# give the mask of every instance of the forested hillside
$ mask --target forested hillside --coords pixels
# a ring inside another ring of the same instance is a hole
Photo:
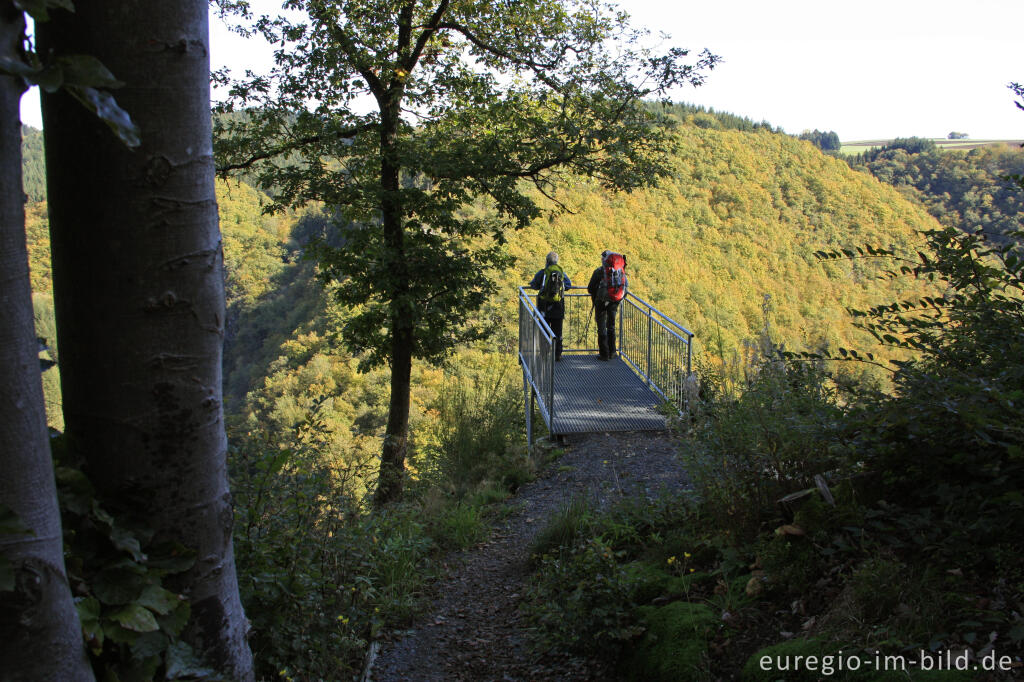
[[[509,238],[508,250],[516,257],[517,267],[499,274],[500,294],[487,309],[505,325],[494,347],[510,347],[516,287],[529,280],[549,250],[557,250],[573,282],[584,285],[604,248],[627,253],[632,290],[695,332],[700,353],[719,361],[740,351],[742,340],[755,338],[764,325],[763,298],[770,295],[772,336],[792,349],[867,345],[870,336],[851,327],[845,309],[899,296],[906,285],[877,279],[882,265],[871,259],[820,264],[813,256],[814,250],[860,244],[911,251],[919,241],[918,231],[936,226],[926,212],[888,186],[819,151],[811,144],[729,116],[719,119],[706,112],[680,110],[672,176],[657,188],[609,196],[595,184],[581,180],[557,195],[574,213],[543,220]],[[228,324],[224,377],[228,411],[240,419],[272,426],[280,434],[293,428],[319,396],[333,397],[327,408],[341,450],[374,433],[381,421],[382,376],[358,374],[355,361],[335,343],[345,315],[314,280],[314,264],[302,258],[305,243],[315,236],[330,237],[329,216],[314,208],[302,214],[263,215],[266,197],[244,184],[219,184],[218,191],[227,270]],[[49,292],[45,203],[29,205],[28,229],[34,287],[40,294]],[[422,366],[415,404],[425,406],[440,375]]]
[[[816,249],[863,244],[909,250],[921,240],[916,231],[937,226],[927,213],[885,185],[820,152],[813,144],[761,129],[749,132],[686,124],[677,131],[674,176],[656,189],[606,197],[596,186],[580,183],[560,196],[576,213],[541,222],[509,240],[520,266],[505,288],[528,280],[550,247],[560,252],[565,269],[575,281],[585,284],[605,248],[628,254],[632,290],[695,332],[702,353],[733,353],[743,340],[755,337],[763,325],[763,295],[771,295],[772,323],[777,340],[792,348],[864,344],[867,338],[851,329],[844,309],[895,296],[892,283],[877,280],[881,265],[872,259],[820,265],[812,255]]]
[[[987,236],[998,238],[1019,229],[1024,218],[1024,203],[1019,190],[1006,176],[1024,174],[1024,150],[1016,146],[998,145],[980,147],[969,151],[941,150],[930,140],[912,138],[895,141],[887,146],[850,159],[851,165],[868,171],[884,182],[895,186],[911,198],[924,204],[932,215],[948,226],[970,231],[982,229]]]
[[[23,190],[29,202],[38,202],[45,201],[46,197],[45,162],[43,148],[43,137],[41,131],[29,126],[21,125],[22,141],[22,164]]]

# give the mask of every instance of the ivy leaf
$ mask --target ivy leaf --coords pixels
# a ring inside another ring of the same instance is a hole
[[[139,130],[126,111],[119,106],[114,98],[110,93],[90,87],[68,84],[66,90],[89,110],[106,123],[109,127],[125,145],[131,148],[139,146],[141,142]]]
[[[152,612],[137,603],[131,603],[110,614],[109,618],[129,630],[136,632],[150,632],[159,630],[159,626]]]

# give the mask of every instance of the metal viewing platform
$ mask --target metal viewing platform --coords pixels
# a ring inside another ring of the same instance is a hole
[[[551,435],[616,431],[661,430],[666,428],[666,404],[679,411],[685,404],[687,380],[691,372],[693,333],[630,292],[620,304],[616,318],[617,356],[608,362],[598,359],[596,345],[596,323],[591,318],[591,300],[583,287],[575,287],[565,292],[565,318],[563,324],[563,356],[556,364],[554,356],[554,335],[535,305],[535,295],[519,287],[519,358],[523,371],[528,440],[532,443],[532,416],[535,405]]]

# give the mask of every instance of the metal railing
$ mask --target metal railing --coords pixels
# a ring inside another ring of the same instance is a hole
[[[681,410],[686,401],[686,381],[692,370],[692,343],[694,334],[642,299],[627,291],[626,298],[619,304],[617,318],[617,344],[620,356],[655,392]],[[529,399],[537,398],[538,408],[549,430],[554,419],[555,408],[554,399],[554,334],[534,303],[536,295],[519,287],[519,354],[524,373],[524,389],[530,394]],[[596,352],[596,329],[591,300],[584,287],[574,287],[564,292],[565,311],[562,334],[564,354]]]
[[[531,298],[522,287],[519,287],[519,357],[524,373],[524,388],[533,395],[537,396],[539,409],[549,429],[554,419],[554,334]],[[531,437],[530,414],[531,410],[528,405],[527,418],[528,439]]]
[[[686,404],[686,381],[692,371],[692,341],[695,335],[639,297],[629,294],[619,305],[619,349],[621,357],[645,380],[650,388],[680,409]]]

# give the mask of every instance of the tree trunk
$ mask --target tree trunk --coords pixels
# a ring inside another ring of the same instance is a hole
[[[410,295],[409,277],[405,260],[403,214],[400,198],[400,166],[396,158],[396,144],[399,122],[399,97],[395,95],[386,100],[381,108],[381,130],[382,230],[391,262],[390,268],[397,283],[390,299],[391,347],[391,373],[389,410],[374,506],[378,508],[400,499],[403,490],[405,462],[407,452],[411,386],[411,372],[414,338],[411,307],[414,303]]]
[[[209,92],[207,0],[75,0],[75,13],[52,11],[53,20],[38,27],[41,52],[96,55],[126,86],[113,93],[141,130],[142,145],[129,151],[104,125],[65,94],[44,95],[43,106],[54,284],[65,420],[70,446],[84,457],[89,474],[106,504],[126,513],[155,531],[154,542],[178,542],[196,551],[197,563],[169,585],[190,597],[193,616],[184,636],[208,665],[232,681],[253,679],[252,661],[246,640],[247,624],[240,602],[231,540],[232,512],[226,472],[226,443],[222,404],[222,351],[224,328],[223,262],[214,189]]]
[[[87,660],[81,629],[64,570],[63,539],[48,437],[32,305],[24,224],[24,200],[21,175],[21,134],[19,103],[23,88],[20,80],[0,75],[0,274],[0,463],[0,513],[11,510],[32,535],[0,532],[0,561],[13,570],[15,590],[0,592],[0,674],[6,680],[93,680],[93,676]],[[7,0],[0,1],[0,57],[17,59],[24,26],[24,14]]]

